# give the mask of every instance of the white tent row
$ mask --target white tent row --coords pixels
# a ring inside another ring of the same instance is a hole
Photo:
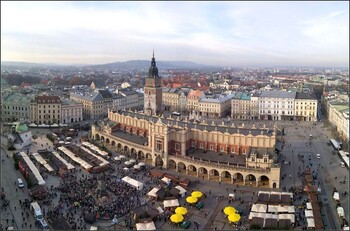
[[[344,208],[342,207],[337,207],[337,212],[339,217],[345,217]]]
[[[54,171],[53,169],[40,154],[36,153],[33,153],[34,158],[42,165],[50,172]]]
[[[99,149],[98,147],[94,145],[89,142],[84,142],[81,144],[91,149],[92,150],[96,151],[99,155],[106,156],[108,156],[108,153]]]
[[[122,159],[118,156],[117,156],[113,158],[115,159],[113,160],[117,160],[117,161]]]
[[[159,191],[159,188],[155,187],[154,188],[146,194],[148,195],[146,196],[157,197],[156,193]]]
[[[291,221],[292,224],[295,223],[295,214],[279,214],[278,216],[280,221],[282,219],[287,219]]]
[[[136,223],[136,230],[156,230],[156,229],[155,225],[153,221],[146,223]]]
[[[250,212],[249,216],[249,220],[250,220],[254,217],[257,217],[267,219],[265,218],[277,219],[277,220],[279,219],[279,215],[267,213],[262,213]]]
[[[93,167],[93,166],[90,165],[90,164],[78,157],[73,153],[71,151],[64,147],[59,147],[58,149],[68,156],[69,157],[74,161],[78,163],[83,167],[86,169],[89,169]]]
[[[289,195],[292,199],[293,197],[293,193],[288,192],[284,192],[270,191],[260,191],[259,190],[258,195],[263,194],[267,194],[271,195],[269,194],[276,195],[281,195],[279,196],[284,195]]]
[[[312,210],[312,206],[311,202],[307,202],[306,205],[306,206],[308,210]]]
[[[138,190],[142,190],[143,188],[143,183],[131,178],[127,176],[123,177],[125,178],[122,178],[123,181],[133,186],[134,187]]]
[[[253,204],[251,210],[252,212],[265,213],[267,212],[267,205],[263,204]]]
[[[169,200],[164,200],[164,208],[172,207],[176,207],[179,206],[179,202],[178,199],[173,199]]]
[[[187,191],[187,190],[182,187],[183,186],[178,185],[174,187],[179,190],[179,194],[181,197],[185,197],[185,195]]]
[[[23,159],[26,163],[34,175],[37,180],[39,185],[45,185],[46,182],[44,180],[39,171],[30,159],[24,152],[20,152],[20,154],[23,158]]]
[[[315,223],[313,218],[307,218],[307,227],[310,228],[315,228]]]
[[[69,163],[64,159],[56,152],[52,152],[53,154],[54,155],[62,162],[66,165],[69,170],[72,169],[76,168],[71,164]]]
[[[305,210],[305,217],[308,218],[313,218],[314,216],[313,215],[313,211],[311,210]]]
[[[101,165],[100,163],[99,166],[103,166],[109,164],[109,162],[103,158],[97,155],[96,155],[86,148],[82,147],[79,147],[91,155],[95,157],[101,161],[102,161]]]
[[[273,213],[294,213],[295,211],[295,207],[293,206],[288,206],[272,205],[268,205],[268,212]]]

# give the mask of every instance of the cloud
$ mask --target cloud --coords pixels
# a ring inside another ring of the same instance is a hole
[[[37,59],[50,59],[50,62],[77,62],[81,56],[81,62],[98,63],[148,58],[154,47],[163,60],[177,60],[182,59],[210,64],[236,65],[254,63],[263,63],[267,60],[271,63],[289,62],[297,65],[307,63],[314,57],[324,56],[335,57],[341,63],[348,63],[348,44],[349,40],[348,23],[349,12],[343,7],[349,3],[337,2],[328,3],[318,2],[179,2],[1,2],[1,44],[2,48],[1,59],[6,60],[16,60],[30,61],[31,55]],[[313,58],[320,61],[322,65],[327,63],[326,59]],[[333,59],[328,63],[334,63]]]

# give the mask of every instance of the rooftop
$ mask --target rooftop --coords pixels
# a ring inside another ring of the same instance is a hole
[[[141,145],[143,145],[148,142],[148,137],[144,137],[133,134],[128,133],[120,130],[115,130],[117,131],[114,131],[110,134],[112,135],[119,138],[124,139],[131,142]]]
[[[296,95],[296,92],[277,91],[262,91],[260,95],[260,98],[291,98],[295,99]]]

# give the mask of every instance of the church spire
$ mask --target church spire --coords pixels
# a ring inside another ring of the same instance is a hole
[[[157,68],[155,59],[154,54],[154,48],[153,50],[153,54],[150,68],[149,69],[149,76],[147,77],[152,78],[159,78],[158,72],[158,68]]]

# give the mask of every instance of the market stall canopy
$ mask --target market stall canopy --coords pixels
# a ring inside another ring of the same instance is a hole
[[[164,200],[164,208],[172,207],[176,207],[179,206],[179,202],[178,199],[173,199],[169,200]]]
[[[308,218],[312,218],[313,217],[313,213],[312,210],[305,210],[305,217]]]
[[[228,217],[228,220],[231,222],[236,222],[240,221],[241,217],[239,214],[235,213],[232,214],[231,213]]]
[[[267,205],[263,204],[253,204],[251,210],[252,212],[265,213],[267,212]]]
[[[179,223],[183,221],[184,219],[184,217],[180,214],[173,214],[170,218],[170,220],[174,223]]]
[[[139,230],[156,230],[156,229],[155,225],[153,221],[146,223],[136,223],[136,229]]]
[[[175,209],[175,213],[177,214],[186,215],[188,211],[187,210],[185,207],[178,207]]]
[[[238,211],[233,207],[232,206],[228,206],[224,208],[224,213],[227,215],[234,214]]]
[[[154,187],[152,190],[147,193],[147,196],[155,197],[156,199],[157,195],[156,193],[157,193],[159,189],[160,188]]]
[[[315,223],[313,218],[307,218],[307,227],[310,228],[315,228]]]

